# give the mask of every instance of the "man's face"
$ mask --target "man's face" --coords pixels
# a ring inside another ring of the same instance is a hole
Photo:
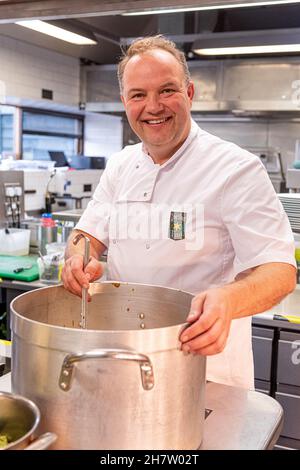
[[[174,56],[166,51],[160,49],[156,49],[143,54],[132,57],[126,65],[123,77],[123,92],[122,99],[130,125],[133,130],[143,142],[151,156],[157,161],[169,158],[181,145],[187,137],[190,129],[190,112],[194,90],[193,83],[186,84],[183,69]]]

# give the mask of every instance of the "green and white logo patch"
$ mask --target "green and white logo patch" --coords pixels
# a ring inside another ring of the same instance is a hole
[[[169,238],[176,241],[177,240],[182,240],[186,237],[185,236],[186,212],[173,212],[173,210],[170,214],[169,236]]]

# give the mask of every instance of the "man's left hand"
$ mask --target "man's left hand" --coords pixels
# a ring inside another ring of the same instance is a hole
[[[195,354],[208,355],[213,355],[222,352],[225,347],[230,328],[232,317],[232,312],[230,307],[229,294],[224,288],[212,288],[195,296],[191,304],[191,309],[186,321],[192,324],[182,332],[180,336],[183,351]]]

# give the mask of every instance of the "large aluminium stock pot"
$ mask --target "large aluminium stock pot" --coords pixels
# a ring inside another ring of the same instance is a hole
[[[146,285],[108,282],[91,284],[89,290],[93,301],[88,305],[87,329],[79,329],[81,300],[68,292],[61,286],[49,287],[28,292],[16,298],[11,305],[13,338],[12,361],[12,390],[31,399],[38,405],[42,415],[40,431],[51,431],[59,436],[53,448],[60,449],[197,449],[201,442],[204,422],[205,358],[191,354],[185,355],[180,349],[178,338],[190,307],[192,295],[178,290]]]

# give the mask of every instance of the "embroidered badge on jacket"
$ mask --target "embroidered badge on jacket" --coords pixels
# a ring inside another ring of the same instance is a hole
[[[169,238],[176,241],[177,240],[183,240],[185,237],[185,233],[186,213],[184,212],[173,212],[173,210],[170,214],[169,234]]]

